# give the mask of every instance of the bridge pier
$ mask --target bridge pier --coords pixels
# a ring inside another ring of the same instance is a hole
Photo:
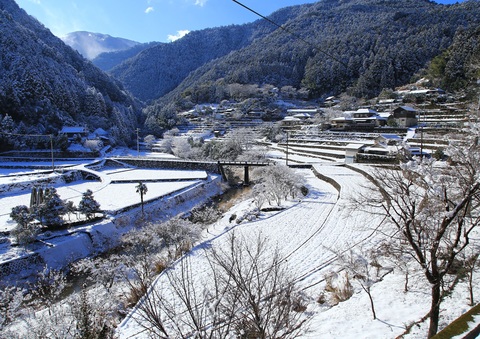
[[[246,186],[250,185],[249,171],[249,167],[261,167],[268,166],[271,164],[267,162],[250,162],[244,161],[246,162],[224,161],[218,161],[217,164],[219,171],[222,175],[222,176],[225,180],[227,179],[225,173],[223,166],[243,166],[244,168],[244,178],[243,182],[244,186]]]

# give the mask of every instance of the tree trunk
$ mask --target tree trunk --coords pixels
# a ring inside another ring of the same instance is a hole
[[[376,320],[376,315],[373,299],[369,288],[367,292],[367,293],[369,297],[371,306],[372,313],[373,317],[373,320]]]
[[[408,270],[406,270],[405,275],[404,291],[406,294],[408,291],[409,275],[409,274]]]
[[[473,269],[469,272],[468,277],[468,283],[469,293],[470,303],[469,305],[473,307],[475,305],[474,302],[473,285]]]
[[[437,333],[438,329],[439,320],[440,302],[441,297],[440,288],[440,283],[436,283],[432,286],[431,291],[431,298],[430,321],[428,334],[428,338],[432,337]]]

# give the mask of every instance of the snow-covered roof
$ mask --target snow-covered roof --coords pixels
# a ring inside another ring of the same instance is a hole
[[[365,144],[361,143],[362,144],[358,143],[350,143],[345,146],[346,151],[347,150],[358,150],[365,146]]]
[[[408,106],[400,106],[400,108],[406,111],[415,112],[416,112],[416,109],[412,107]]]
[[[382,134],[379,136],[389,140],[401,140],[403,139],[399,136],[395,134]]]
[[[311,118],[311,115],[308,113],[300,113],[293,115],[293,117],[301,119],[306,119]]]
[[[379,113],[375,110],[368,108],[360,108],[362,109],[358,109],[353,113],[372,113],[377,114]]]
[[[342,122],[340,121],[348,121],[352,122],[353,120],[353,119],[347,116],[348,117],[340,117],[334,118],[330,121]]]
[[[104,129],[100,128],[98,128],[94,131],[94,135],[95,134],[99,136],[106,136],[108,135],[108,131],[107,133]]]
[[[61,129],[60,133],[69,134],[86,133],[87,131],[85,127],[75,126],[65,126]]]
[[[292,116],[288,116],[284,118],[283,121],[300,121],[300,119],[296,117]]]
[[[317,108],[296,108],[294,109],[289,109],[288,108],[287,113],[312,113],[314,114],[319,112],[321,110]]]
[[[392,114],[389,112],[382,112],[377,114],[379,115],[379,116],[383,118],[388,119]]]
[[[375,120],[387,120],[386,118],[378,115],[376,115],[374,116],[364,117],[354,118],[354,120],[358,121]]]

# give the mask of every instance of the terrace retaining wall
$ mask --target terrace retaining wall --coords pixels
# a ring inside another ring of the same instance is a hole
[[[16,258],[0,263],[0,279],[5,282],[9,281],[14,282],[20,279],[27,279],[34,276],[46,266],[53,269],[63,269],[76,260],[100,254],[120,245],[121,237],[133,228],[138,226],[142,216],[140,207],[136,205],[121,213],[99,222],[81,227],[66,234],[56,234],[52,231],[52,236],[34,244],[37,248],[32,250],[31,254]],[[219,176],[207,181],[203,181],[192,187],[180,191],[173,195],[170,194],[144,204],[145,212],[144,219],[159,222],[166,221],[179,213],[186,212],[206,202],[211,198],[222,193],[221,182],[221,177]]]

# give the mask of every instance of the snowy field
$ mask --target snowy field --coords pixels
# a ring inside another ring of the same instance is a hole
[[[300,202],[291,202],[287,210],[271,215],[265,215],[257,221],[244,223],[233,226],[227,218],[232,214],[240,215],[252,209],[252,201],[246,201],[234,207],[218,222],[210,227],[205,241],[197,246],[188,256],[181,259],[190,261],[197,293],[204,293],[209,280],[209,264],[205,256],[205,248],[221,248],[227,244],[228,235],[233,232],[238,236],[255,241],[260,233],[272,246],[280,249],[282,256],[295,277],[298,288],[310,297],[307,311],[313,316],[300,338],[395,338],[404,333],[407,325],[420,319],[428,312],[430,305],[430,289],[421,273],[412,273],[410,279],[410,292],[404,293],[404,274],[395,270],[385,276],[383,280],[371,288],[378,319],[373,320],[368,295],[352,280],[356,292],[350,299],[330,308],[316,302],[324,288],[326,274],[342,269],[337,260],[337,253],[357,252],[374,247],[383,236],[378,230],[386,226],[382,217],[352,206],[352,198],[368,186],[368,180],[357,172],[342,166],[330,164],[315,164],[316,171],[337,181],[341,186],[341,194],[330,184],[318,179],[311,170],[301,170],[310,190],[309,195]],[[460,284],[452,295],[445,300],[442,309],[440,328],[445,326],[468,309],[466,287]],[[143,326],[148,326],[138,315],[139,310],[135,308],[119,326],[117,332],[120,339],[149,337]],[[170,289],[167,273],[160,274],[151,289],[162,291],[169,298],[175,299],[174,293],[164,292]],[[427,324],[421,324],[414,327],[404,338],[426,338]],[[475,293],[480,293],[479,279],[475,277],[477,283]],[[178,261],[173,268],[174,275],[180,265]]]
[[[208,176],[205,171],[195,171],[169,170],[147,169],[135,169],[117,170],[119,169],[111,170],[100,171],[102,172],[106,172],[112,181],[123,181],[138,180],[135,178],[141,178],[142,181],[169,180],[206,180]],[[130,172],[134,171],[134,173]]]
[[[97,172],[103,181],[78,181],[68,184],[57,184],[53,185],[62,199],[73,201],[77,206],[82,197],[82,193],[89,189],[93,192],[94,197],[100,204],[102,210],[109,211],[115,211],[131,205],[139,203],[139,196],[136,192],[135,187],[138,181],[160,180],[158,182],[146,182],[148,190],[144,197],[146,202],[185,188],[189,187],[195,184],[200,180],[204,180],[208,178],[206,171],[182,171],[160,170],[128,169],[130,170],[115,174],[109,174]],[[30,202],[30,190],[24,190],[19,193],[5,194],[0,200],[0,231],[8,231],[15,227],[15,223],[10,219],[9,215],[12,207],[19,205],[24,205],[29,206]],[[20,183],[24,180],[28,180],[29,185],[26,187],[31,187],[35,181],[31,179],[45,178],[45,176],[32,175],[22,176],[16,178],[15,183]],[[132,181],[128,183],[111,183],[112,178],[119,181]],[[54,175],[48,173],[47,177],[53,177]]]
[[[140,180],[146,182],[148,192],[144,195],[145,202],[151,201],[172,193],[192,186],[200,182],[208,179],[208,174],[204,171],[194,170],[190,171],[126,168],[101,168],[97,170],[88,169],[84,167],[94,161],[70,161],[56,162],[56,165],[68,167],[66,170],[76,169],[89,171],[99,177],[101,181],[77,181],[67,184],[57,180],[61,174],[35,168],[47,166],[51,163],[47,160],[45,162],[25,163],[14,162],[10,163],[0,163],[4,167],[0,169],[0,186],[15,185],[16,189],[11,192],[2,193],[0,200],[0,232],[10,231],[16,224],[9,217],[12,207],[20,205],[29,206],[30,202],[31,189],[34,185],[38,185],[39,180],[53,180],[53,185],[63,200],[72,200],[76,206],[80,202],[83,193],[88,189],[92,191],[95,199],[99,202],[102,210],[113,212],[132,205],[139,203],[140,199],[135,187]],[[115,150],[114,155],[131,156],[133,151],[124,149]],[[161,153],[155,156],[161,158],[173,158]],[[139,155],[151,157],[152,153],[143,152]],[[30,168],[4,168],[5,167],[29,166]],[[40,186],[46,186],[43,182]]]
[[[355,291],[351,298],[334,306],[321,305],[317,301],[325,287],[325,276],[331,273],[341,271],[342,267],[337,256],[350,251],[361,252],[375,247],[384,235],[380,230],[387,226],[384,219],[367,208],[359,208],[352,203],[352,199],[369,187],[369,182],[361,173],[340,165],[339,161],[331,162],[299,154],[290,154],[289,159],[294,163],[314,163],[314,170],[298,170],[306,180],[310,195],[300,200],[286,202],[284,211],[264,213],[255,221],[236,224],[229,221],[231,214],[245,215],[254,208],[254,202],[250,199],[233,206],[218,222],[209,226],[202,241],[183,260],[191,260],[196,291],[203,294],[208,287],[209,269],[205,249],[224,247],[231,232],[253,242],[260,235],[266,238],[273,248],[278,248],[284,261],[293,275],[298,288],[308,299],[307,313],[312,316],[300,338],[396,338],[405,332],[406,326],[422,318],[430,309],[430,288],[421,272],[410,272],[410,292],[404,293],[404,273],[395,269],[372,287],[372,294],[378,319],[373,320],[369,297],[356,282],[352,281]],[[68,185],[55,186],[61,197],[77,204],[86,189],[91,189],[103,209],[112,211],[139,202],[139,196],[135,191],[136,182],[111,184],[111,180],[128,181],[147,181],[148,193],[144,196],[147,201],[180,189],[185,189],[201,181],[207,174],[202,171],[164,171],[137,169],[129,170],[116,168],[96,171],[103,181],[78,181]],[[466,285],[462,282],[442,304],[440,328],[444,327],[463,313],[469,310]],[[12,205],[29,204],[30,198],[29,191],[0,197],[0,227],[6,231],[14,226],[8,218]],[[134,308],[118,327],[117,334],[119,338],[149,338],[139,319],[138,310]],[[164,291],[167,295],[170,288],[166,273],[161,273],[151,288]],[[427,322],[414,327],[404,338],[426,338]],[[331,185],[315,176],[315,171],[336,181],[341,187],[340,192]],[[269,152],[270,157],[285,163],[285,154],[279,150]],[[474,275],[475,296],[480,295],[480,279]],[[11,178],[6,169],[0,173],[0,177]],[[372,168],[355,164],[360,169],[370,172]],[[12,170],[13,177],[26,171]],[[174,272],[181,265],[178,261],[172,268]],[[171,182],[148,182],[157,180],[168,180]],[[32,172],[29,181],[37,175]]]

